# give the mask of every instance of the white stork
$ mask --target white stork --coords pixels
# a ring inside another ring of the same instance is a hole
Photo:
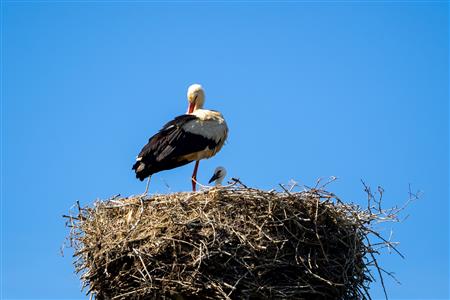
[[[215,186],[221,186],[224,179],[227,173],[226,169],[223,167],[220,166],[216,168],[213,175],[210,179],[208,183],[215,182]]]
[[[191,178],[193,191],[196,191],[196,176],[200,160],[214,156],[222,147],[227,137],[228,131],[227,125],[221,113],[216,111],[202,109],[205,99],[205,94],[203,88],[198,84],[193,84],[188,89],[187,95],[189,104],[187,113],[177,117],[163,126],[161,130],[150,138],[137,157],[136,162],[131,169],[135,170],[136,177],[142,181],[149,176],[145,194],[147,193],[151,175],[158,172],[175,168],[196,161],[193,173]]]

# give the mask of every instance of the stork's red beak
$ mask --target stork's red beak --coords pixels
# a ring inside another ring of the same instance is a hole
[[[188,112],[186,113],[190,114],[194,111],[195,103],[193,102],[194,103],[189,103],[188,110]]]

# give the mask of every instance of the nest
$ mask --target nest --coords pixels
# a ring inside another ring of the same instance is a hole
[[[74,264],[88,293],[97,299],[275,299],[280,298],[303,299],[369,299],[369,286],[374,278],[373,274],[382,275],[375,256],[379,247],[395,247],[372,228],[373,224],[381,221],[396,220],[396,210],[387,212],[370,205],[364,210],[355,205],[343,203],[333,194],[320,189],[310,189],[299,192],[286,191],[282,192],[256,190],[238,185],[226,188],[216,188],[195,193],[177,193],[147,197],[115,197],[105,201],[98,201],[91,207],[77,207],[68,217],[67,225],[71,228],[69,239],[74,250]],[[369,236],[381,239],[379,243],[370,242]]]

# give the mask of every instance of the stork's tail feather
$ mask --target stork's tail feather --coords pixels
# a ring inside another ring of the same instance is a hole
[[[132,170],[135,170],[136,176],[140,181],[142,181],[146,178],[151,175],[151,174],[148,168],[146,168],[144,163],[140,161],[138,161],[133,165]]]

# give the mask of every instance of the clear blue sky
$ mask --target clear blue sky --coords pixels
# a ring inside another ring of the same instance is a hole
[[[408,209],[410,216],[404,223],[394,226],[394,239],[400,241],[405,260],[395,255],[385,255],[381,262],[385,268],[395,272],[402,285],[386,279],[390,297],[401,299],[449,298],[449,69],[448,2],[310,3],[210,3],[102,2],[4,1],[2,5],[2,205],[1,209],[2,255],[2,297],[14,299],[33,298],[86,299],[71,265],[71,251],[61,258],[59,250],[67,233],[62,216],[79,199],[83,205],[116,194],[129,195],[143,192],[145,184],[136,180],[131,169],[135,157],[148,138],[173,117],[186,111],[186,90],[190,83],[201,83],[206,91],[206,108],[221,110],[230,126],[229,142],[217,156],[200,164],[199,180],[205,184],[217,165],[226,165],[229,174],[254,187],[270,189],[295,178],[300,184],[312,185],[318,177],[338,176],[340,180],[329,188],[346,201],[365,204],[365,197],[360,179],[374,186],[384,186],[386,205],[402,204],[408,197],[408,184],[423,191],[423,197]],[[162,193],[189,190],[193,164],[178,169],[157,174],[150,187],[151,191]],[[373,298],[383,297],[379,282],[373,285]]]

